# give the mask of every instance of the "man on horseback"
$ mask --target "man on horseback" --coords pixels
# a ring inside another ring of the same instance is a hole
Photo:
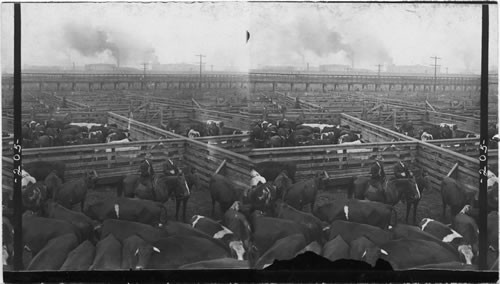
[[[371,167],[371,179],[369,183],[372,186],[379,191],[383,191],[386,181],[386,177],[382,161],[383,161],[383,156],[380,154],[378,154],[373,165]]]
[[[411,179],[413,176],[412,172],[409,169],[405,164],[404,162],[400,160],[394,167],[394,174],[396,178],[396,179],[400,179],[405,178]]]

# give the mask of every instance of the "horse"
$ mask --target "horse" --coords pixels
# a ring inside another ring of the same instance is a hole
[[[175,199],[176,205],[176,220],[178,220],[179,210],[182,204],[183,210],[183,220],[186,221],[186,215],[187,203],[191,194],[191,191],[186,180],[184,173],[180,172],[174,175],[167,175],[163,173],[154,174],[150,183],[145,183],[143,180],[150,177],[142,177],[137,174],[129,175],[124,178],[122,182],[123,185],[121,191],[119,188],[117,195],[120,196],[125,195],[125,197],[134,197],[166,203],[171,199]]]
[[[359,177],[355,179],[351,188],[349,188],[348,195],[348,199],[353,197],[357,199],[367,199],[371,201],[375,201],[385,203],[394,206],[400,201],[407,204],[406,217],[406,223],[408,223],[409,216],[412,205],[413,207],[413,223],[416,224],[416,211],[424,189],[429,187],[429,182],[428,177],[421,172],[417,175],[410,179],[405,178],[401,179],[393,179],[386,181],[383,190],[378,190],[370,184],[370,177]]]
[[[314,177],[309,179],[300,181],[292,185],[287,189],[284,197],[284,201],[291,206],[298,210],[302,210],[305,205],[310,204],[310,212],[313,212],[314,205],[316,200],[317,192],[325,188],[325,179],[321,175],[325,174],[325,178],[327,178],[327,172],[318,172]]]
[[[257,185],[257,186],[245,191],[243,198],[244,204],[250,204],[250,212],[257,210],[262,211],[273,216],[275,212],[273,212],[274,208],[274,203],[279,199],[283,200],[286,194],[286,190],[291,187],[292,183],[291,179],[286,175],[286,171],[281,171],[277,177],[273,181],[269,181],[265,183]]]

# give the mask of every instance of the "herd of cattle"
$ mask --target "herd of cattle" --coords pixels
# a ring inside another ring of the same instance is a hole
[[[475,269],[478,253],[477,207],[475,199],[451,178],[443,179],[441,189],[443,203],[451,206],[451,226],[426,217],[415,225],[398,223],[393,202],[380,202],[367,200],[369,196],[353,188],[354,198],[339,199],[317,206],[316,202],[318,191],[325,189],[325,173],[319,173],[311,179],[295,181],[296,166],[288,163],[266,162],[257,164],[251,172],[250,188],[245,190],[235,187],[230,178],[217,174],[211,177],[208,188],[212,199],[212,216],[194,215],[189,221],[184,218],[184,222],[173,221],[166,216],[166,206],[170,198],[187,202],[193,190],[203,190],[195,180],[196,171],[180,169],[171,159],[164,162],[162,173],[150,173],[150,163],[146,159],[138,171],[147,172],[152,176],[140,174],[124,177],[118,185],[117,195],[85,205],[85,197],[95,184],[97,173],[90,171],[77,180],[64,181],[65,164],[60,162],[38,162],[25,165],[23,195],[23,259],[26,270],[200,269],[225,268],[265,268],[276,260],[289,259],[308,250],[331,260],[346,259],[361,260],[374,265],[378,257],[388,261],[394,269],[431,268],[462,269]],[[488,261],[493,270],[498,266],[498,180],[492,175],[489,181],[488,250]],[[3,254],[4,268],[8,269],[12,262],[14,232],[9,217],[3,217]],[[426,186],[424,172],[408,183],[410,187],[393,188],[395,196],[409,196],[407,192],[419,192],[411,198],[420,198]],[[214,216],[221,216],[220,221],[215,221]],[[160,182],[165,179],[172,182]]]
[[[250,140],[255,148],[291,147],[296,146],[340,144],[350,142],[361,141],[361,136],[360,131],[353,130],[347,125],[342,125],[337,121],[332,120],[321,123],[304,123],[300,120],[284,120],[263,120],[253,122],[248,130],[242,131],[226,127],[222,121],[217,121],[209,120],[204,124],[193,124],[186,130],[185,137],[194,138],[208,136],[239,134],[250,134]],[[415,128],[411,121],[403,121],[400,126],[396,127],[392,130],[423,141],[430,140],[461,138],[479,138],[477,134],[458,130],[455,124],[442,123],[439,125],[433,125],[420,128]],[[495,149],[498,141],[498,128],[494,125],[490,125],[488,132],[488,141],[496,141],[490,145]],[[174,120],[169,122],[167,130],[175,131],[179,132],[180,122]]]
[[[165,129],[192,138],[211,136],[242,134],[250,134],[250,140],[255,148],[265,148],[339,144],[347,142],[362,141],[359,131],[352,130],[346,125],[342,125],[337,121],[332,120],[324,123],[304,123],[299,119],[295,120],[259,121],[253,122],[249,129],[244,131],[226,127],[223,121],[208,120],[204,123],[192,123],[186,128],[179,120],[170,119],[166,125],[161,126]],[[56,120],[52,119],[43,121],[32,121],[24,124],[22,130],[23,146],[27,148],[61,146],[104,143],[115,141],[129,141],[129,131],[120,129],[115,124],[79,123],[71,123],[66,120]],[[456,125],[444,123],[416,129],[410,121],[404,121],[392,130],[423,141],[429,140],[478,137],[477,134],[458,130]],[[490,125],[488,131],[488,138],[490,149],[496,149],[498,145],[498,129],[496,125]]]
[[[115,141],[123,141],[129,138],[129,131],[121,129],[115,124],[81,123],[74,123],[64,120],[56,120],[55,119],[40,121],[30,121],[22,126],[23,147],[30,148],[79,145],[90,144],[107,143]]]

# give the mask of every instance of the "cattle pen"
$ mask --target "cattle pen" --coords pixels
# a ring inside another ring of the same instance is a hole
[[[160,99],[150,95],[146,101],[130,94],[127,104],[119,104],[106,112],[99,104],[113,104],[114,100],[104,98],[95,104],[90,105],[91,100],[83,102],[66,98],[75,108],[61,109],[57,112],[47,113],[24,112],[22,121],[37,120],[64,119],[74,122],[96,122],[116,125],[119,129],[127,129],[130,135],[130,142],[23,149],[23,164],[38,161],[64,161],[66,168],[66,179],[70,181],[80,177],[89,170],[95,170],[98,176],[98,183],[102,185],[115,182],[129,175],[138,174],[141,163],[148,155],[156,172],[161,172],[162,163],[169,159],[183,168],[187,167],[197,170],[205,196],[190,207],[191,212],[203,208],[202,213],[208,214],[206,208],[209,201],[207,190],[211,178],[215,173],[228,177],[230,181],[241,193],[250,188],[251,172],[257,163],[269,161],[291,163],[297,166],[296,180],[309,180],[319,174],[326,174],[326,188],[320,197],[331,196],[345,198],[346,190],[357,177],[370,177],[370,166],[377,156],[382,156],[387,175],[393,175],[393,166],[402,161],[427,173],[431,183],[431,192],[423,193],[434,199],[439,197],[441,181],[446,177],[452,177],[469,192],[478,192],[478,138],[459,138],[422,141],[389,129],[390,125],[400,124],[404,120],[415,121],[416,125],[448,123],[453,121],[459,125],[459,129],[470,131],[477,129],[478,119],[431,111],[423,112],[412,110],[377,109],[368,114],[357,105],[353,112],[345,113],[345,105],[337,109],[324,111],[311,104],[308,109],[293,109],[286,113],[270,112],[265,115],[253,112],[248,107],[226,112],[224,108],[210,109],[193,102]],[[179,120],[184,127],[209,120],[221,121],[229,127],[237,129],[248,129],[252,122],[265,119],[278,120],[285,117],[290,120],[300,120],[308,123],[329,122],[333,121],[360,134],[363,143],[264,148],[254,148],[250,134],[237,134],[199,137],[191,139],[178,132],[174,133],[165,129],[171,120]],[[13,162],[11,152],[12,138],[3,138],[2,182],[4,192],[12,192]],[[489,150],[489,167],[498,168],[498,150]],[[62,103],[62,97],[54,95],[52,103]],[[426,209],[425,213],[436,212],[436,208]],[[6,124],[10,123],[8,114]]]
[[[89,168],[94,168],[101,177],[108,177],[136,172],[140,161],[148,153],[152,154],[156,163],[169,157],[197,168],[203,175],[202,181],[207,182],[210,176],[222,161],[226,160],[225,168],[234,170],[237,174],[233,180],[240,186],[247,186],[250,179],[249,171],[254,163],[265,161],[292,161],[298,164],[298,177],[307,178],[321,170],[326,170],[332,180],[363,175],[368,175],[368,165],[378,153],[382,154],[389,168],[400,158],[426,170],[431,176],[434,188],[438,188],[439,181],[446,175],[451,174],[462,184],[471,190],[477,190],[477,171],[479,161],[471,157],[478,155],[477,139],[470,138],[447,140],[420,141],[404,135],[346,114],[339,114],[342,124],[348,125],[353,129],[361,132],[362,137],[369,142],[358,145],[340,145],[304,146],[296,148],[280,148],[252,149],[247,135],[236,135],[205,137],[191,139],[112,112],[107,112],[107,123],[114,123],[121,127],[130,129],[130,135],[134,142],[118,144],[86,145],[29,149],[23,150],[23,159],[26,163],[44,160],[63,160],[67,165],[69,179],[76,177]],[[240,115],[192,108],[185,110],[193,113],[196,119],[218,119],[241,127],[248,123],[248,119]],[[10,170],[12,166],[8,151],[4,151],[3,162],[3,188],[11,188],[12,174]],[[498,165],[498,151],[493,150],[489,152],[490,162],[493,167]],[[315,121],[321,114],[312,113],[310,119]],[[94,118],[102,120],[102,113],[96,112]],[[134,148],[127,151],[115,151],[124,147]],[[3,145],[8,145],[9,138],[4,138]],[[88,116],[82,116],[81,121],[88,121]],[[360,148],[367,150],[362,152],[353,151]]]

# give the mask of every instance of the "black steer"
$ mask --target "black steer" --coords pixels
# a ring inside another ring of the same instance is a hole
[[[245,260],[243,261],[232,258],[219,258],[221,259],[216,259],[204,261],[201,261],[189,264],[183,265],[178,268],[181,270],[195,270],[218,269],[249,269],[250,265],[248,261]]]
[[[132,235],[123,241],[122,254],[121,268],[127,270],[131,270],[140,269],[144,268],[137,265],[139,260],[139,249],[148,249],[153,247],[150,244],[138,236],[136,235]]]
[[[64,162],[54,161],[49,162],[45,161],[36,161],[32,162],[23,165],[23,169],[26,171],[38,181],[44,180],[52,171],[56,171],[59,178],[64,182],[65,166]]]
[[[279,239],[295,234],[302,234],[305,238],[307,243],[311,242],[310,230],[305,226],[293,221],[276,218],[262,216],[257,211],[252,214],[251,222],[253,229],[253,244],[257,249],[258,253],[262,255],[264,253]]]
[[[27,268],[27,270],[34,271],[59,270],[64,263],[68,255],[72,250],[78,246],[78,241],[77,237],[73,234],[67,234],[57,237],[56,237],[49,241],[45,247],[33,258]]]
[[[72,224],[66,221],[34,216],[31,212],[27,212],[22,215],[23,238],[23,242],[25,246],[34,256],[53,238],[67,234],[73,234],[78,237],[79,235],[79,229]],[[82,240],[79,236],[78,241]]]
[[[326,222],[329,224],[336,220],[346,220],[344,209],[348,201],[340,199],[336,199],[332,201],[319,206],[314,209],[313,214],[317,217],[322,221]]]
[[[350,247],[340,235],[337,235],[337,236],[326,243],[325,244],[322,251],[322,256],[330,260],[330,261],[334,261],[344,259],[349,259],[350,255]]]
[[[62,271],[77,271],[88,270],[92,263],[95,257],[95,247],[90,241],[86,240],[73,250],[69,253],[66,259],[60,269]]]
[[[328,235],[328,240],[332,240],[339,235],[348,243],[362,236],[365,236],[378,246],[387,242],[392,239],[392,234],[387,231],[374,226],[339,220],[337,220],[331,223],[330,228],[327,233]]]
[[[392,214],[393,212],[395,217],[394,219],[397,223],[397,216],[393,206],[386,204],[373,201],[352,199],[348,201],[346,205],[344,205],[344,212],[346,220],[353,222],[361,223],[379,227],[386,230],[389,226]]]
[[[436,243],[431,241],[412,239],[399,239],[390,241],[381,246],[381,257],[390,263],[393,269],[400,270],[414,268],[423,265],[450,262],[458,262],[459,260],[457,255]]]
[[[259,172],[267,181],[275,180],[278,175],[283,171],[286,171],[287,176],[295,183],[296,164],[291,163],[287,163],[270,161],[266,162],[257,163],[255,166],[256,171]]]
[[[169,235],[163,231],[146,224],[136,222],[111,219],[104,221],[101,228],[101,239],[103,239],[110,235],[112,235],[116,238],[121,242],[122,242],[129,237],[135,234],[150,243],[158,240],[163,237],[167,237]]]
[[[278,202],[276,206],[275,212],[277,213],[276,217],[279,218],[294,221],[307,227],[310,231],[314,240],[322,242],[323,236],[323,230],[329,223],[323,222],[312,214],[300,211],[290,206],[285,203]]]
[[[287,236],[276,241],[256,262],[253,268],[257,269],[261,269],[265,268],[270,265],[276,260],[287,260],[291,259],[297,255],[307,244],[305,239],[302,234],[292,234],[294,235]]]
[[[95,219],[101,221],[108,219],[115,219],[138,222],[155,226],[162,226],[167,220],[167,211],[165,207],[162,203],[153,201],[133,198],[118,197],[116,198],[111,198],[98,201],[88,206],[86,210],[86,214]]]
[[[176,269],[183,265],[201,261],[231,257],[230,254],[223,248],[218,246],[214,246],[212,241],[207,239],[190,236],[171,236],[152,243],[152,248],[148,249],[140,249],[138,253],[139,257],[138,266],[148,269]]]
[[[54,219],[62,220],[72,224],[78,229],[83,239],[88,239],[95,240],[94,230],[95,226],[98,224],[83,213],[70,210],[52,201],[49,201],[44,208],[44,216]]]
[[[350,248],[349,255],[350,255],[349,259],[363,261],[368,262],[371,266],[375,266],[378,259],[380,255],[380,248],[367,238],[363,236],[350,242],[349,246]]]
[[[96,251],[94,260],[92,264],[89,268],[89,270],[117,270],[121,268],[121,261],[122,247],[119,241],[110,233],[108,236],[97,243],[96,247]]]

